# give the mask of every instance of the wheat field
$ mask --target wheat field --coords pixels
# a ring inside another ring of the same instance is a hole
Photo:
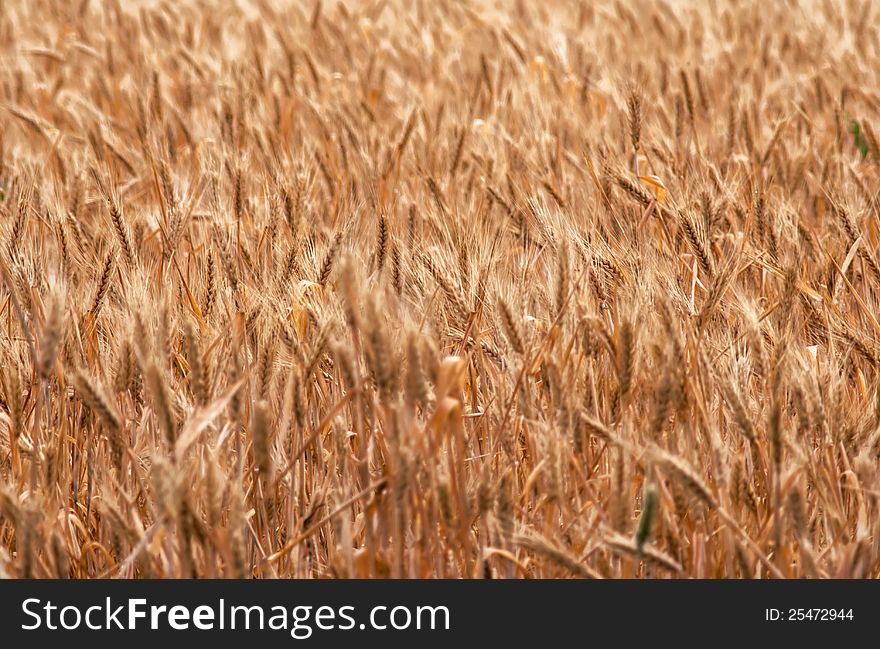
[[[774,578],[880,576],[880,390],[880,254],[880,97],[877,9],[870,1],[525,2],[445,0],[165,2],[3,0],[0,14],[0,574],[11,577]]]

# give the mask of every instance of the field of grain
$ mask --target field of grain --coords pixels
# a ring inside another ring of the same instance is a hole
[[[880,91],[877,10],[871,1],[467,1],[463,0],[163,2],[4,0],[0,13],[0,575],[16,577],[165,577],[766,578],[880,576],[880,321]]]

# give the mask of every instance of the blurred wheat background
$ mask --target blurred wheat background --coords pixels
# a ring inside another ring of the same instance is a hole
[[[0,573],[14,577],[683,577],[880,577],[878,458],[880,454],[878,206],[880,149],[877,8],[869,1],[487,2],[442,0],[183,2],[4,0],[0,13]]]

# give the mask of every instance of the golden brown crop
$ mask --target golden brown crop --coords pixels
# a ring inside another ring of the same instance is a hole
[[[452,1],[292,2],[269,0],[156,2],[14,0],[0,12],[0,574],[22,577],[880,577],[880,390],[880,265],[880,92],[877,10],[871,1],[701,2]]]

